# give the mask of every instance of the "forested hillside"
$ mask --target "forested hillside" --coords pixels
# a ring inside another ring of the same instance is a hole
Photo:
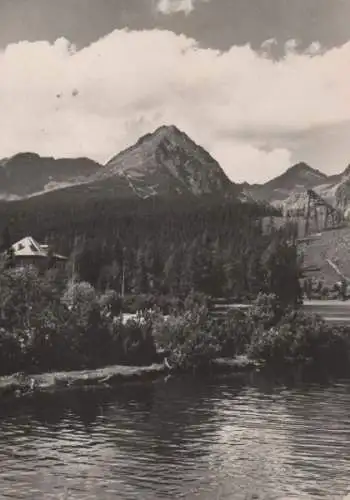
[[[13,241],[30,234],[41,242],[45,241],[52,244],[56,250],[70,257],[71,265],[74,260],[80,277],[101,289],[110,288],[120,292],[124,281],[126,293],[158,293],[182,295],[193,289],[214,296],[226,296],[244,299],[255,295],[261,290],[276,291],[280,296],[297,294],[296,265],[296,253],[281,230],[267,234],[263,231],[262,217],[273,213],[273,209],[257,204],[247,204],[210,196],[199,198],[183,196],[175,199],[150,198],[146,200],[89,200],[83,205],[76,203],[62,204],[50,196],[45,204],[34,199],[0,205],[0,216],[4,226],[8,226]]]

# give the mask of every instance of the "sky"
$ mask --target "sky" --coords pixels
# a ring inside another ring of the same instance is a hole
[[[302,161],[328,174],[343,171],[350,161],[350,0],[0,0],[0,159],[26,150],[57,157],[87,156],[102,163],[159,126],[174,124],[209,151],[233,181],[263,182],[280,174],[293,164]]]

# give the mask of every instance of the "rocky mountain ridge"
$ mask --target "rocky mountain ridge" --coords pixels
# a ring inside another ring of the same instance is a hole
[[[110,159],[104,166],[86,158],[78,159],[63,159],[45,158],[33,153],[22,153],[0,161],[0,199],[5,200],[21,199],[55,191],[69,191],[94,192],[113,196],[146,198],[153,195],[166,195],[191,194],[195,196],[206,194],[239,195],[239,191],[226,175],[216,160],[203,148],[195,143],[183,132],[174,126],[164,126],[142,137],[133,145]]]
[[[154,194],[181,194],[189,192],[196,196],[218,192],[223,193],[233,192],[235,184],[230,181],[216,160],[203,148],[190,139],[186,134],[174,126],[162,126],[153,133],[143,136],[133,145],[115,156],[108,161],[103,169],[96,173],[93,181],[100,181],[108,179],[112,181],[121,177],[127,179],[133,190],[141,196],[148,196]]]
[[[208,152],[175,126],[161,126],[153,132],[142,136],[136,143],[114,156],[104,166],[87,158],[58,158],[42,157],[34,153],[22,153],[0,160],[0,200],[4,201],[23,199],[41,195],[60,197],[64,195],[81,196],[83,201],[85,196],[132,198],[147,198],[154,195],[171,196],[184,195],[199,196],[209,194],[217,194],[221,196],[232,196],[241,201],[257,201],[288,209],[300,209],[305,205],[307,189],[313,189],[333,205],[347,210],[350,205],[350,165],[341,173],[334,175],[327,175],[302,162],[292,166],[282,174],[264,184],[232,183],[219,164]]]
[[[102,167],[98,163],[86,158],[61,158],[57,159],[50,157],[42,157],[35,153],[20,153],[11,157],[0,160],[0,199],[5,200],[14,200],[23,198],[44,192],[66,187],[81,182],[98,171]]]
[[[329,203],[336,207],[340,208],[346,212],[350,209],[350,164],[342,173],[329,176],[311,167],[305,163],[299,163],[294,165],[281,175],[271,180],[264,184],[245,186],[244,189],[255,201],[266,201],[274,206],[289,210],[300,209],[304,207],[307,201],[307,190],[311,189],[316,192]]]

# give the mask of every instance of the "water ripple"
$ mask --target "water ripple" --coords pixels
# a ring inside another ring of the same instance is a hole
[[[243,383],[229,381],[205,384],[190,379],[169,381],[143,386],[131,386],[109,393],[88,392],[83,395],[78,393],[56,397],[41,395],[25,403],[20,401],[0,411],[0,498],[22,500],[63,499],[66,490],[69,500],[152,499],[182,498],[202,500],[264,498],[342,498],[350,487],[350,382],[345,381],[326,387],[313,384],[296,388],[266,386],[247,386]]]

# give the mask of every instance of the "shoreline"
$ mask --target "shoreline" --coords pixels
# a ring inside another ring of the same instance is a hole
[[[135,381],[147,381],[156,379],[162,376],[166,376],[170,374],[175,376],[181,372],[168,370],[163,363],[155,363],[151,365],[141,366],[115,365],[95,369],[51,372],[30,375],[18,373],[0,377],[0,398],[13,395],[20,396],[46,391],[50,392],[54,391],[84,388],[90,387],[99,388],[111,388],[117,384]],[[206,371],[209,374],[226,373],[243,373],[249,371],[253,371],[259,368],[259,364],[250,359],[245,356],[238,356],[234,358],[218,358],[214,360],[211,365],[211,369]]]
[[[77,388],[92,387],[107,387],[119,382],[138,380],[146,380],[167,373],[163,364],[153,364],[146,366],[113,365],[95,369],[67,371],[60,371],[37,374],[26,374],[16,373],[9,375],[0,377],[0,396],[12,395],[21,395],[43,391],[52,391]]]

